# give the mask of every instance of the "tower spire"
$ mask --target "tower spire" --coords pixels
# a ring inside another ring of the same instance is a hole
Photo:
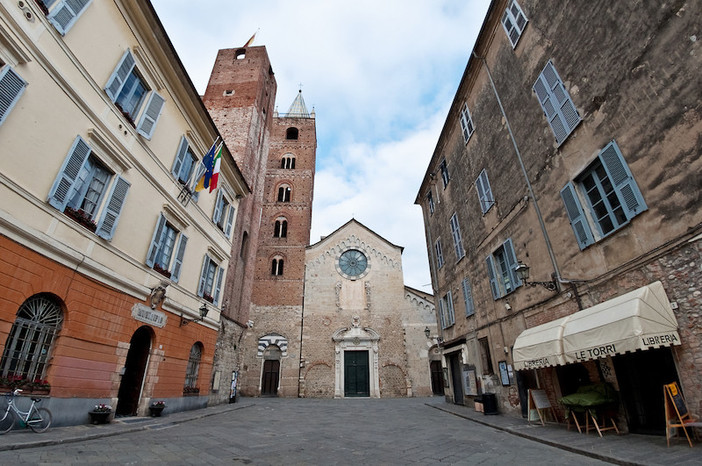
[[[287,114],[288,117],[296,117],[309,118],[310,116],[302,96],[302,91],[300,87],[298,94],[289,108]]]

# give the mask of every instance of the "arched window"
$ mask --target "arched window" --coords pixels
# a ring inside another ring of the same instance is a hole
[[[291,127],[286,130],[286,139],[291,140],[297,140],[298,138],[299,133],[298,129],[294,127]]]
[[[271,274],[277,276],[279,276],[283,274],[284,262],[283,258],[277,257],[273,259],[272,264]]]
[[[274,237],[279,238],[287,238],[287,229],[288,223],[286,219],[281,217],[276,219],[274,227]]]
[[[184,387],[186,391],[195,392],[191,389],[197,388],[197,383],[200,363],[202,356],[203,346],[200,342],[196,342],[191,348],[186,370],[186,374]]]
[[[245,231],[242,236],[241,246],[240,251],[240,257],[245,260],[248,250],[248,233]]]
[[[287,185],[281,185],[278,190],[278,194],[277,201],[280,202],[290,202],[291,198],[291,187]]]
[[[294,156],[290,154],[286,154],[281,160],[281,168],[284,169],[295,169],[295,158]]]
[[[61,328],[63,320],[63,313],[57,300],[48,294],[39,294],[29,298],[19,308],[16,319],[7,338],[1,363],[1,375],[5,377],[13,375],[26,378],[30,380],[41,379],[45,377],[54,341]]]

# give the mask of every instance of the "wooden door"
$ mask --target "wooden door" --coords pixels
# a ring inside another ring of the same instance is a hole
[[[435,395],[444,395],[444,382],[442,366],[440,361],[431,361],[430,364],[431,379],[432,393]]]
[[[263,368],[263,376],[261,394],[263,396],[277,396],[277,390],[279,379],[280,362],[277,360],[265,360]]]
[[[451,379],[453,387],[454,403],[464,405],[464,397],[462,377],[460,364],[459,359],[459,354],[452,354],[449,358],[449,363],[451,374]]]
[[[346,397],[366,397],[370,396],[369,366],[369,355],[368,351],[345,351],[344,356],[344,391]]]

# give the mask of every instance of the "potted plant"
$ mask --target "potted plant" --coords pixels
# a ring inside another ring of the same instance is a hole
[[[98,404],[88,413],[92,424],[102,424],[109,423],[112,410],[112,406],[105,404]]]
[[[164,401],[154,401],[149,407],[149,409],[151,417],[160,417],[163,410],[166,406]]]
[[[199,393],[199,387],[191,386],[185,386],[183,390],[183,395],[186,396],[197,396]]]
[[[37,378],[32,382],[28,385],[31,389],[32,394],[39,395],[49,395],[51,386],[47,380]]]

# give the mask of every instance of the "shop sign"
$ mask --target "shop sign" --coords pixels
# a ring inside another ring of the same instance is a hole
[[[676,333],[672,333],[668,334],[651,336],[646,336],[641,338],[642,344],[649,347],[656,347],[662,344],[679,344],[679,340]]]
[[[551,365],[548,359],[549,358],[544,357],[542,358],[532,360],[524,361],[524,368],[527,369],[535,369],[540,368],[547,367]]]
[[[614,344],[610,344],[578,351],[574,354],[576,361],[584,361],[592,359],[604,357],[608,355],[613,355],[617,353],[616,348]]]
[[[152,309],[149,307],[140,303],[136,303],[132,308],[132,316],[137,320],[162,329],[166,323],[166,315],[162,312]]]

